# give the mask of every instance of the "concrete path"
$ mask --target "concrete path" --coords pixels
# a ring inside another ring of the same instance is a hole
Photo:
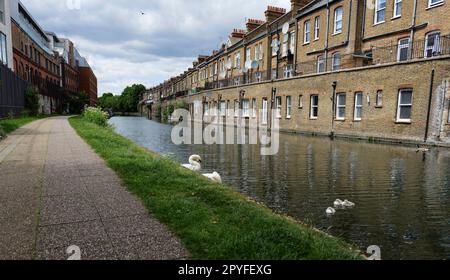
[[[79,246],[82,260],[140,259],[151,260],[184,259],[188,256],[186,251],[179,241],[171,235],[165,227],[149,215],[141,203],[121,185],[120,179],[116,175],[94,151],[78,136],[65,117],[57,117],[37,121],[18,130],[0,143],[0,259],[29,259],[62,260],[70,258],[67,252],[69,246]]]

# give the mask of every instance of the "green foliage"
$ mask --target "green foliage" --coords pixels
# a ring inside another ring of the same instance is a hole
[[[145,90],[145,86],[141,84],[135,84],[125,88],[120,96],[115,96],[111,93],[107,93],[103,94],[103,96],[98,99],[98,104],[101,108],[106,109],[111,109],[116,112],[138,112],[138,104],[140,100],[142,94]]]
[[[178,109],[183,109],[188,110],[189,108],[189,104],[184,100],[178,100],[175,105],[175,108]]]
[[[25,125],[33,121],[46,117],[47,116],[29,116],[25,114],[20,115],[22,116],[16,118],[10,119],[6,119],[0,120],[0,129],[3,130],[3,133],[8,134]]]
[[[37,116],[39,111],[39,98],[37,89],[33,87],[29,87],[26,89],[25,96],[25,108],[29,113],[30,116]]]
[[[162,117],[162,107],[160,103],[159,102],[156,106],[155,110],[155,114],[157,118],[157,120],[161,121]]]
[[[4,138],[6,135],[6,133],[3,129],[1,125],[0,126],[0,140]]]
[[[152,153],[117,134],[113,130],[96,126],[87,122],[80,118],[71,118],[70,122],[77,131],[121,178],[125,185],[134,194],[140,198],[151,214],[165,224],[182,242],[189,252],[192,259],[237,260],[299,260],[312,259],[316,260],[337,259],[361,259],[360,254],[343,241],[320,232],[309,226],[297,222],[290,218],[276,214],[266,207],[250,200],[229,188],[209,181],[197,173],[184,169],[178,164],[168,159]]]
[[[80,92],[78,93],[70,94],[69,97],[68,103],[70,112],[74,113],[75,114],[81,114],[86,106],[90,103],[89,95],[84,92]]]
[[[90,107],[83,111],[82,117],[87,121],[96,124],[96,125],[105,127],[108,126],[108,113],[104,112],[99,108]]]

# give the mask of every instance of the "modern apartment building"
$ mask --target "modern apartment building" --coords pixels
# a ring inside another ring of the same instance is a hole
[[[235,29],[220,50],[214,51],[209,57],[201,56],[188,71],[178,76],[176,80],[185,80],[186,88],[172,87],[173,80],[169,79],[157,87],[149,89],[147,96],[152,96],[152,107],[145,106],[144,99],[140,108],[144,113],[151,109],[157,101],[164,107],[175,99],[182,98],[188,102],[192,113],[209,109],[242,109],[244,118],[256,118],[264,123],[274,110],[280,122],[281,130],[296,132],[417,143],[426,142],[450,144],[450,20],[447,15],[450,11],[449,0],[314,0],[299,1],[291,0],[291,11],[271,6],[267,8],[264,20],[251,19],[246,22],[246,30]],[[261,114],[253,115],[249,109],[262,110]],[[145,114],[154,115],[161,112],[154,110]]]

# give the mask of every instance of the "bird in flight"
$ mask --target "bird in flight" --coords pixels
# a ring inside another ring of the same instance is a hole
[[[141,15],[145,15],[145,14],[142,10],[141,13],[140,11]]]

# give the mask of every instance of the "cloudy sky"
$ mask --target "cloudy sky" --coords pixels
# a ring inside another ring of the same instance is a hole
[[[52,31],[63,37],[68,37],[73,41],[83,56],[87,58],[94,70],[98,79],[99,95],[105,92],[120,93],[125,86],[135,83],[142,83],[148,87],[155,85],[166,79],[187,69],[198,54],[209,54],[225,40],[233,28],[245,28],[245,18],[255,18],[264,19],[264,12],[268,4],[289,9],[290,0],[232,0],[222,1],[200,0],[22,0],[26,7],[45,30]]]

